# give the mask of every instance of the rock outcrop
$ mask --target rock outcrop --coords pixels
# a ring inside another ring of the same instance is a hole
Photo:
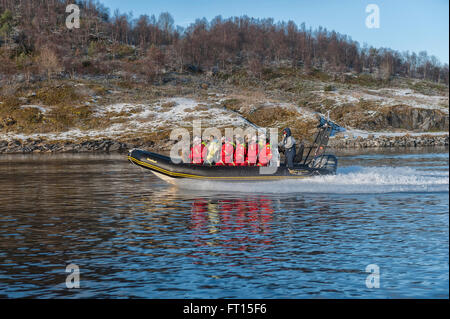
[[[360,124],[360,129],[373,131],[380,129],[402,129],[424,131],[449,131],[449,115],[441,110],[421,108],[413,108],[408,106],[398,105],[393,107],[385,108],[368,118]]]
[[[336,137],[331,139],[329,143],[330,147],[338,149],[347,148],[372,148],[395,147],[413,147],[436,146],[449,146],[449,135],[422,135],[414,136],[406,134],[402,136],[381,136],[375,137],[371,134],[366,138],[360,136],[353,138]]]

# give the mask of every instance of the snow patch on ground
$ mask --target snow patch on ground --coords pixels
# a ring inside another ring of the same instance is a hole
[[[113,113],[130,112],[142,106],[141,104],[134,104],[120,103],[116,103],[118,104],[106,105],[108,106],[97,107],[95,110],[96,116],[100,116],[104,115],[109,112]]]
[[[46,113],[48,110],[42,106],[36,105],[23,105],[19,107],[23,109],[28,108],[35,108],[39,110],[43,113]]]
[[[213,127],[240,127],[244,128],[249,126],[256,127],[238,114],[227,109],[218,107],[216,104],[209,104],[201,103],[193,99],[185,98],[167,98],[152,104],[142,104],[120,103],[94,108],[94,116],[101,117],[107,115],[118,114],[109,118],[120,121],[115,123],[104,129],[98,130],[88,130],[84,131],[77,129],[72,129],[66,132],[54,133],[21,134],[9,133],[0,134],[0,140],[9,140],[18,139],[23,140],[30,139],[45,138],[51,140],[73,140],[83,138],[112,138],[130,134],[145,134],[145,132],[152,132],[179,127],[191,126],[194,120],[201,120],[202,128]]]
[[[193,120],[202,120],[202,129],[209,127],[239,127],[243,128],[252,127],[258,130],[262,129],[249,122],[236,112],[223,108],[220,104],[225,99],[222,94],[216,94],[220,101],[200,102],[192,98],[179,97],[162,99],[156,102],[144,104],[118,103],[94,108],[94,116],[102,117],[107,116],[115,122],[103,129],[93,130],[86,130],[72,129],[66,132],[52,133],[21,134],[7,133],[0,134],[0,140],[10,140],[17,139],[22,140],[44,138],[50,140],[75,140],[85,138],[93,139],[108,138],[117,138],[121,136],[134,134],[138,135],[181,127],[188,127],[192,125]],[[351,101],[357,101],[361,98],[368,99],[374,99],[383,103],[391,102],[390,98],[379,96],[381,90],[373,90],[372,94],[361,92],[320,92],[329,98],[334,97],[338,104]],[[310,120],[317,120],[317,113],[291,103],[261,102],[263,106],[288,108],[294,110],[299,114],[299,118]],[[370,132],[351,129],[344,133],[356,136],[368,137],[371,133],[375,136],[400,136],[408,134],[415,136],[428,134],[433,135],[449,134],[447,132],[421,133],[413,132]],[[436,103],[441,103],[443,98],[448,104],[448,97],[430,97],[415,93],[410,90],[403,90],[383,89],[392,91],[391,96],[408,97],[412,96],[416,99],[427,99]],[[23,105],[22,108],[31,107],[36,108],[44,113],[48,111],[45,107],[37,105]],[[376,110],[369,110],[368,114],[372,116],[376,115]],[[431,104],[432,108],[438,106]]]
[[[448,114],[449,112],[449,100],[448,96],[443,96],[439,95],[431,96],[417,93],[410,89],[384,89],[372,90],[358,91],[346,90],[333,91],[329,92],[317,91],[313,92],[323,98],[331,99],[335,101],[335,105],[338,106],[348,103],[357,103],[362,100],[370,101],[374,101],[380,106],[406,105],[414,108],[435,109],[440,110]]]

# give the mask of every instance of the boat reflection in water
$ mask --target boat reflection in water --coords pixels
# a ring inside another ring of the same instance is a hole
[[[235,200],[229,199],[221,200],[199,199],[194,200],[191,211],[191,228],[193,232],[195,242],[197,246],[220,246],[230,250],[246,251],[253,249],[257,249],[272,243],[271,234],[271,225],[274,211],[273,202],[270,198],[263,196]]]

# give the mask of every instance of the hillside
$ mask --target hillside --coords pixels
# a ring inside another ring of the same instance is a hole
[[[15,94],[2,98],[0,112],[0,140],[10,141],[17,140],[73,141],[77,142],[107,139],[132,144],[146,143],[155,147],[167,148],[170,131],[177,127],[192,127],[192,121],[200,119],[203,127],[275,127],[281,131],[286,126],[291,127],[296,137],[307,140],[313,135],[316,122],[315,112],[326,114],[329,110],[331,118],[347,129],[346,135],[366,137],[371,134],[381,135],[431,133],[448,131],[448,93],[445,88],[432,83],[399,78],[390,86],[355,84],[330,79],[326,81],[305,75],[286,75],[265,80],[257,80],[251,77],[245,79],[240,73],[225,80],[212,75],[171,74],[159,85],[98,78],[87,78],[54,80],[42,86],[42,82],[16,84]],[[350,77],[351,81],[361,81],[357,78]]]
[[[191,127],[193,119],[202,119],[202,127],[277,127],[280,131],[288,125],[298,139],[307,140],[313,135],[317,112],[325,114],[329,111],[332,119],[348,130],[341,138],[347,139],[386,136],[428,136],[446,135],[447,145],[449,124],[448,68],[425,54],[403,54],[387,49],[363,48],[343,35],[320,28],[314,31],[290,23],[276,24],[270,20],[255,20],[246,17],[197,22],[185,30],[174,27],[170,15],[162,13],[158,19],[141,17],[134,21],[116,12],[112,18],[101,5],[79,1],[85,15],[80,30],[67,30],[64,25],[65,1],[43,1],[29,2],[3,0],[0,4],[0,139],[0,152],[65,150],[51,145],[80,144],[86,141],[108,141],[107,151],[112,143],[129,146],[142,145],[165,149],[172,145],[167,136],[174,127]]]

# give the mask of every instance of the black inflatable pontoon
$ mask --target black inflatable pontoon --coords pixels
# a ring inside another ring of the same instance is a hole
[[[128,158],[133,163],[143,168],[151,170],[157,176],[167,181],[171,179],[188,178],[193,179],[231,181],[259,181],[264,180],[295,179],[309,177],[317,175],[335,174],[337,161],[333,155],[324,155],[321,159],[326,159],[327,165],[319,167],[312,167],[302,164],[297,164],[292,170],[283,165],[277,167],[275,173],[271,174],[264,174],[260,167],[254,166],[216,166],[189,164],[184,163],[180,164],[174,164],[169,157],[137,149],[130,151]]]

